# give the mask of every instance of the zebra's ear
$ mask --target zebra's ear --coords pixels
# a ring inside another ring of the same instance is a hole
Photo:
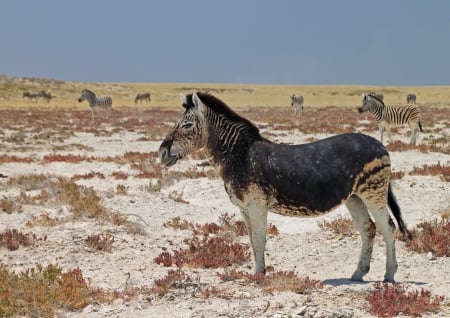
[[[179,93],[181,103],[183,104],[181,105],[186,105],[188,104],[187,100],[187,96],[182,93]]]
[[[194,105],[194,108],[197,114],[203,116],[203,111],[204,111],[206,107],[204,103],[202,102],[200,98],[195,91],[194,93],[193,91],[192,97],[192,101]]]

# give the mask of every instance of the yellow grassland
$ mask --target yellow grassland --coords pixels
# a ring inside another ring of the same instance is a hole
[[[400,104],[405,103],[407,94],[412,93],[416,94],[418,104],[425,106],[450,107],[450,86],[422,86],[418,87],[345,85],[277,85],[243,84],[191,83],[94,83],[63,81],[47,79],[2,76],[0,79],[0,108],[13,108],[56,107],[76,109],[82,109],[87,107],[87,102],[78,103],[81,90],[85,88],[93,90],[97,95],[110,95],[113,99],[113,107],[135,107],[134,98],[138,92],[150,92],[152,97],[151,102],[140,107],[179,107],[179,93],[190,93],[195,90],[209,92],[217,96],[234,108],[257,106],[274,107],[288,107],[290,103],[289,96],[294,93],[304,95],[304,106],[309,107],[338,106],[355,107],[359,106],[362,92],[375,91],[384,94],[384,99],[387,104]],[[50,91],[54,97],[49,104],[43,100],[33,101],[22,97],[25,91],[36,92],[40,90]]]

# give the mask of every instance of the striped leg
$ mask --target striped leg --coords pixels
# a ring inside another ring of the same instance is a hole
[[[366,206],[362,200],[358,196],[353,195],[345,203],[360,234],[362,242],[362,245],[360,257],[356,271],[352,274],[351,280],[358,281],[362,281],[363,276],[369,272],[370,268],[370,262],[373,249],[374,238],[376,233],[375,225],[371,219]]]
[[[384,278],[384,282],[395,282],[394,276],[398,268],[396,257],[395,246],[395,230],[396,228],[386,206],[375,205],[371,205],[371,203],[367,203],[373,217],[377,226],[383,237],[384,241],[386,245],[386,270]]]

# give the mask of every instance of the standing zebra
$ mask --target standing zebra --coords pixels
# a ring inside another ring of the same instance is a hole
[[[406,100],[407,98],[407,104],[415,104],[416,102],[416,95],[414,94],[408,94]]]
[[[151,97],[150,93],[146,92],[148,93],[138,93],[135,98],[135,103],[136,105],[139,101],[140,102],[144,101],[149,102],[151,101]]]
[[[367,93],[370,94],[374,96],[379,99],[379,100],[384,101],[384,95],[381,93],[371,92]]]
[[[112,107],[112,98],[109,96],[104,96],[96,97],[95,93],[87,89],[84,89],[81,94],[80,98],[77,100],[80,102],[87,100],[91,109],[92,115],[92,117],[93,121],[95,117],[95,113],[97,113],[98,108],[102,108],[105,110],[106,114],[106,119],[109,119],[110,114]]]
[[[291,101],[291,105],[294,109],[295,115],[300,114],[300,113],[303,109],[303,100],[304,102],[303,96],[295,94],[294,94],[290,96]]]
[[[358,110],[361,113],[367,111],[371,112],[375,116],[380,132],[380,139],[383,144],[383,132],[386,130],[390,141],[392,142],[391,131],[390,133],[391,126],[400,126],[408,123],[412,133],[410,144],[415,145],[416,143],[417,127],[422,132],[420,109],[414,104],[407,104],[399,106],[395,106],[385,105],[374,93],[363,94],[362,103]]]

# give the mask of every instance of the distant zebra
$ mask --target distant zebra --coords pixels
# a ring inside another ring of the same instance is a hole
[[[31,100],[37,101],[37,100],[40,96],[40,95],[39,91],[38,93],[34,92],[24,92],[23,94],[23,98],[25,98],[25,97]]]
[[[303,100],[304,102],[303,96],[295,94],[294,94],[290,96],[291,101],[291,105],[294,109],[295,115],[300,114],[300,113],[303,109]]]
[[[40,97],[47,101],[48,104],[54,96],[52,96],[51,92],[47,92],[44,90],[42,90],[37,94],[41,95],[38,97]]]
[[[406,100],[407,98],[407,103],[410,104],[415,104],[416,102],[416,95],[414,94],[408,94]]]
[[[410,144],[415,145],[416,143],[417,127],[422,132],[420,109],[414,104],[409,104],[398,106],[385,105],[375,94],[368,93],[363,95],[362,104],[358,110],[361,113],[367,111],[371,112],[375,116],[380,132],[380,139],[383,144],[383,132],[386,130],[390,141],[392,142],[391,131],[390,133],[391,126],[400,126],[408,123],[412,133]]]
[[[31,100],[32,99],[36,102],[38,98],[42,98],[48,102],[50,102],[50,101],[52,98],[53,97],[50,92],[46,92],[45,90],[42,90],[38,92],[24,92],[23,94],[23,98],[27,97],[27,98]]]
[[[151,97],[150,93],[146,92],[148,93],[138,93],[135,98],[135,103],[136,105],[139,101],[140,102],[144,101],[149,102],[151,101]]]
[[[97,113],[98,108],[102,108],[105,110],[106,114],[106,119],[109,119],[110,114],[112,107],[112,98],[109,96],[104,96],[96,97],[95,93],[87,89],[84,89],[81,94],[80,98],[77,100],[80,102],[87,100],[91,109],[92,115],[92,117],[93,121],[95,117],[95,113]]]

